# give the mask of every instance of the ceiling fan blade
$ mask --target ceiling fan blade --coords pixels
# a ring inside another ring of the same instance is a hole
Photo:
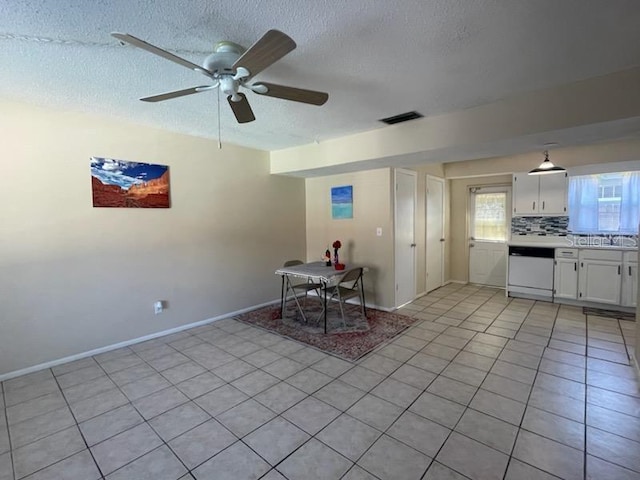
[[[327,93],[291,87],[264,82],[260,82],[251,86],[250,88],[257,87],[253,92],[263,95],[315,105],[323,105],[327,101],[329,96]],[[266,92],[263,87],[266,87]]]
[[[250,76],[254,76],[277,61],[296,48],[296,43],[287,35],[277,30],[269,30],[266,34],[255,43],[234,63],[233,68],[244,67],[250,72]]]
[[[208,90],[210,86],[201,86],[197,87],[194,87],[182,90],[169,92],[152,96],[146,97],[140,99],[141,101],[150,102],[157,102],[171,99],[193,94]]]
[[[246,123],[256,120],[254,115],[247,99],[245,95],[241,93],[236,94],[241,97],[241,100],[236,102],[232,100],[232,96],[227,97],[228,102],[239,124],[240,123]]]
[[[209,75],[214,75],[210,71],[200,66],[160,48],[155,46],[129,34],[117,32],[114,32],[110,34],[119,40],[169,60],[173,62],[193,70]]]

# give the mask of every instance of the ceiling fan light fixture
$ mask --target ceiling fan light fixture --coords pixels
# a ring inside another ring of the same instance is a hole
[[[545,150],[544,152],[545,158],[543,162],[541,163],[539,167],[535,168],[528,172],[529,175],[542,175],[559,173],[566,172],[566,169],[560,166],[554,165],[549,159],[549,153]]]

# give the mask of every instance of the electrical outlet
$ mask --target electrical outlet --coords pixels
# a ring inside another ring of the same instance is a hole
[[[161,313],[162,313],[163,309],[164,309],[162,301],[156,301],[154,304],[154,313],[157,315]]]

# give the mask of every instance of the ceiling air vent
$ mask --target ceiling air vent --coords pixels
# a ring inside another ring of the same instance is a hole
[[[379,121],[383,122],[390,125],[416,119],[424,117],[423,115],[415,111],[411,111],[390,117],[381,119]]]

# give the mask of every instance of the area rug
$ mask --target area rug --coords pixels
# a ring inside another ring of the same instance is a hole
[[[324,327],[321,304],[304,306],[305,313],[308,323],[304,323],[298,310],[294,303],[290,302],[285,311],[285,319],[281,318],[279,307],[268,306],[234,317],[245,323],[258,326],[309,345],[326,352],[351,361],[356,360],[374,349],[382,343],[394,337],[414,323],[416,319],[402,315],[368,308],[366,322],[358,306],[348,305],[345,312],[346,326],[342,326],[342,319],[336,305],[330,305],[327,322],[328,333],[324,335]]]
[[[622,320],[629,321],[636,321],[636,314],[632,312],[627,312],[594,308],[590,307],[583,307],[583,313],[586,315],[591,315]]]

